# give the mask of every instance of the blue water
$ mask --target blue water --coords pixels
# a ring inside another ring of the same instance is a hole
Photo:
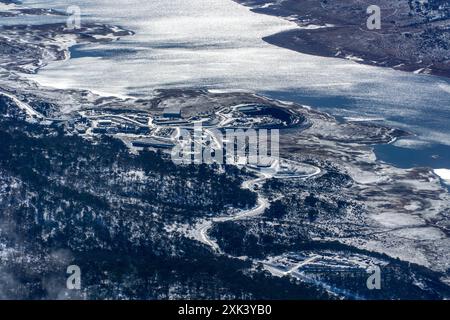
[[[405,118],[394,113],[382,121],[377,121],[378,124],[392,126],[404,129],[414,134],[406,139],[422,141],[423,140],[428,142],[416,147],[400,147],[393,145],[380,145],[374,146],[374,151],[378,159],[399,168],[426,167],[435,169],[444,168],[450,168],[450,146],[443,143],[436,143],[428,141],[426,137],[422,137],[419,131],[414,131],[414,126],[421,126],[422,129],[429,126],[431,131],[436,123],[431,112],[427,118],[408,118],[409,122],[404,122]],[[338,121],[344,121],[344,117],[356,117],[360,116],[365,117],[377,117],[378,112],[361,114],[361,105],[366,105],[371,102],[344,96],[328,96],[318,95],[313,92],[301,91],[294,92],[278,91],[266,91],[260,93],[273,99],[292,101],[300,104],[312,106],[317,109],[331,114],[336,117]],[[435,117],[443,117],[450,120],[448,113],[448,109],[443,109],[442,112],[436,114]]]
[[[99,50],[94,49],[90,49],[84,45],[77,45],[70,47],[69,52],[70,50],[70,55],[71,59],[77,59],[90,57],[95,58],[101,58],[110,59],[114,57],[116,58],[119,56],[125,56],[130,55],[136,52],[136,50],[128,49],[113,49],[109,50],[105,49]]]
[[[375,146],[374,149],[378,159],[394,165],[400,168],[427,167],[435,169],[446,168],[450,168],[450,147],[447,145],[437,144],[433,144],[422,148],[405,148],[392,145],[383,145]]]

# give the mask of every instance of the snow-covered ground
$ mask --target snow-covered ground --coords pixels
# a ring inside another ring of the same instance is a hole
[[[450,169],[435,169],[434,171],[445,183],[450,185]]]

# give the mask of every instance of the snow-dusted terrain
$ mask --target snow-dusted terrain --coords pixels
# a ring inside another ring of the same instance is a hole
[[[80,30],[68,30],[64,24],[6,24],[0,35],[0,135],[4,142],[0,146],[0,280],[0,298],[10,296],[22,298],[63,298],[74,297],[62,287],[61,273],[66,263],[79,263],[90,271],[78,298],[231,298],[276,298],[270,284],[284,287],[283,298],[447,298],[450,245],[448,234],[450,196],[445,185],[450,180],[449,169],[414,168],[402,169],[377,159],[373,146],[393,144],[412,147],[435,140],[447,145],[448,80],[359,65],[352,62],[302,55],[269,45],[261,40],[264,35],[294,27],[291,23],[276,18],[257,15],[230,1],[153,1],[145,4],[132,0],[117,3],[81,1],[84,23]],[[170,145],[180,127],[160,120],[166,108],[178,107],[183,111],[178,120],[187,128],[200,118],[214,128],[251,128],[268,123],[280,130],[281,171],[270,175],[251,166],[179,166],[168,160],[165,148],[136,147],[135,143],[158,138]],[[337,118],[301,104],[274,100],[248,91],[302,91],[325,98],[340,95],[360,105],[354,110],[341,110],[348,118]],[[52,6],[63,11],[21,11],[15,6],[0,7],[14,21],[26,21],[31,17],[63,19],[67,1],[25,1],[26,6]],[[360,278],[367,268],[378,264],[385,273],[389,291],[370,293]],[[257,106],[262,115],[242,112],[242,106]],[[410,132],[385,126],[396,122]],[[45,274],[41,285],[38,272]],[[357,272],[346,277],[347,269]]]

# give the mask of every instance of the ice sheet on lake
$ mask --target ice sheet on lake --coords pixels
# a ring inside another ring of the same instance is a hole
[[[300,93],[306,96],[333,97],[343,97],[351,103],[354,109],[343,108],[338,103],[329,110],[336,114],[354,117],[383,118],[390,124],[406,127],[432,141],[450,144],[450,135],[447,124],[450,114],[450,82],[443,78],[421,75],[362,65],[350,61],[306,55],[269,45],[261,38],[297,27],[294,23],[275,17],[255,13],[230,0],[155,0],[143,2],[138,0],[108,1],[26,0],[25,5],[38,7],[43,6],[64,10],[70,5],[79,5],[83,16],[82,23],[89,19],[112,24],[118,24],[137,32],[134,37],[125,37],[116,43],[93,45],[84,49],[87,56],[50,65],[33,78],[42,84],[62,88],[82,88],[113,95],[146,95],[154,88],[185,87],[202,87],[225,90],[240,89],[255,91],[283,91]],[[118,54],[101,56],[107,50]],[[96,51],[96,57],[88,56],[91,51]]]

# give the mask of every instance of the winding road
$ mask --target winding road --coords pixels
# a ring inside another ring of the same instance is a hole
[[[21,101],[15,96],[9,93],[5,92],[0,92],[0,96],[2,95],[10,99],[15,103],[17,107],[25,112],[29,117],[36,118],[41,118],[41,119],[45,118],[44,116],[35,110],[29,105],[28,104]]]
[[[263,184],[268,179],[273,178],[284,179],[289,178],[288,176],[282,177],[276,177],[275,175],[264,172],[257,172],[259,178],[244,181],[242,185],[242,189],[250,190],[258,194],[257,204],[254,208],[240,211],[239,213],[233,216],[219,217],[213,218],[210,220],[206,220],[198,223],[192,233],[192,237],[198,241],[210,247],[214,251],[222,255],[223,253],[216,241],[215,241],[209,236],[209,232],[215,223],[219,223],[242,220],[258,216],[264,213],[266,209],[270,207],[270,202],[267,198],[263,196],[261,192],[256,190],[255,187],[259,184]],[[303,176],[295,176],[295,178],[308,179],[318,175],[322,172],[320,168],[317,168],[313,174],[306,174]]]

